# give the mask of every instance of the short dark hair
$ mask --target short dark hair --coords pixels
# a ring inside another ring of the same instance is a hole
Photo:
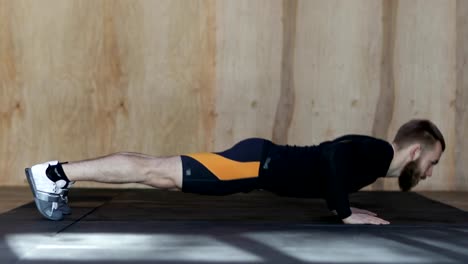
[[[442,134],[435,124],[428,120],[424,119],[413,119],[406,123],[401,126],[398,131],[395,137],[393,142],[397,145],[398,148],[404,148],[412,144],[416,143],[420,143],[423,149],[427,146],[432,147],[439,141],[442,147],[442,151],[444,151],[446,146],[444,138]]]

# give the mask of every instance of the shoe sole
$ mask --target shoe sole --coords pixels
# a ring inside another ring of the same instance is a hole
[[[34,178],[33,178],[31,169],[26,167],[25,172],[26,176],[34,198],[36,206],[38,210],[45,218],[56,221],[58,220],[62,220],[63,216],[61,211],[59,215],[54,215],[52,212],[52,215],[47,214],[44,210],[43,206],[46,205],[50,205],[51,208],[53,202],[57,202],[58,203],[61,198],[58,194],[54,194],[42,192],[37,190],[35,186]]]

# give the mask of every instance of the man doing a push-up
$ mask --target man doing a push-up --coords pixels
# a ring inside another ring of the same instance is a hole
[[[250,138],[239,142],[229,149],[222,152],[189,154],[169,157],[157,157],[135,153],[117,153],[95,159],[66,163],[55,161],[38,164],[26,169],[26,175],[34,196],[37,208],[44,217],[51,220],[60,220],[72,211],[68,205],[68,191],[74,181],[90,181],[106,183],[141,183],[159,189],[171,190],[208,195],[224,195],[261,189],[284,196],[325,199],[329,209],[336,214],[346,224],[389,224],[385,220],[378,218],[374,213],[364,210],[350,207],[348,195],[374,182],[380,177],[397,177],[402,191],[408,191],[421,180],[432,175],[433,166],[437,164],[445,148],[445,141],[440,131],[431,121],[418,119],[409,121],[400,127],[394,139],[390,142],[373,137],[362,135],[347,135],[312,146],[300,146],[278,145],[268,140],[259,138]]]

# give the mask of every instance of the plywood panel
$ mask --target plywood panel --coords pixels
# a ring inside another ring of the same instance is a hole
[[[2,172],[0,185],[25,185],[22,168],[49,159],[74,160],[88,158],[117,151],[133,151],[156,155],[168,155],[188,152],[221,150],[246,137],[264,137],[283,144],[311,145],[348,133],[361,133],[391,139],[399,126],[413,117],[429,118],[439,125],[447,140],[447,150],[432,179],[420,185],[417,190],[468,190],[466,129],[467,80],[467,4],[463,1],[422,1],[364,0],[352,1],[262,0],[258,1],[170,0],[89,0],[79,1],[43,0],[0,0],[0,168]],[[397,189],[395,180],[378,182],[372,189]],[[98,186],[91,183],[81,186]]]
[[[380,66],[382,41],[381,18],[381,3],[377,1],[301,1],[299,5],[297,29],[297,35],[296,60],[294,73],[296,86],[296,101],[289,139],[290,143],[305,144],[318,143],[346,133],[370,133],[373,125],[380,84]]]
[[[213,1],[50,1],[44,2],[30,1],[6,2],[1,3],[12,10],[0,8],[11,15],[3,17],[9,30],[4,32],[6,41],[2,41],[3,55],[12,65],[2,72],[7,89],[2,89],[6,94],[1,100],[12,101],[5,112],[5,117],[12,121],[2,129],[10,147],[3,148],[10,160],[2,159],[2,167],[11,184],[23,183],[22,168],[34,163],[59,157],[63,160],[81,159],[123,150],[143,152],[158,155],[166,155],[209,148],[213,123],[208,117],[213,107],[215,38]]]
[[[267,0],[255,1],[243,0],[239,1],[217,1],[217,29],[216,40],[217,46],[216,73],[216,117],[214,135],[214,149],[220,150],[230,146],[237,141],[247,137],[262,137],[271,139],[272,135],[274,118],[279,96],[281,63],[282,31],[281,21],[282,17],[282,1],[271,1]]]
[[[456,74],[454,70],[456,61],[455,53],[456,47],[455,29],[456,24],[455,1],[442,2],[438,1],[400,1],[398,7],[394,64],[395,84],[395,110],[390,134],[394,135],[399,126],[411,118],[428,118],[434,121],[445,135],[447,146],[447,151],[443,156],[440,163],[434,170],[434,176],[429,180],[418,185],[417,189],[455,189],[454,151],[455,141],[454,127],[455,123],[455,100]],[[396,181],[388,181],[385,186],[386,189],[396,189]]]
[[[468,117],[468,2],[459,0],[456,6],[456,24],[457,30],[456,41],[456,54],[457,66],[456,71],[457,77],[456,81],[455,126],[456,142],[454,151],[455,159],[455,175],[456,179],[453,188],[468,190]]]
[[[288,143],[288,136],[294,112],[296,98],[294,74],[294,68],[296,49],[297,17],[298,1],[295,0],[291,1],[284,0],[282,7],[282,32],[283,38],[281,58],[281,77],[280,95],[276,109],[272,140],[278,144],[284,144]]]
[[[17,126],[24,120],[24,115],[25,103],[22,95],[23,91],[21,84],[22,78],[19,68],[20,68],[17,48],[15,46],[17,31],[15,23],[16,11],[14,5],[10,2],[6,1],[2,1],[0,11],[0,158],[0,167],[3,168],[11,167],[18,158],[16,149],[19,143],[21,143],[21,138],[17,137],[17,133],[21,131]],[[5,174],[1,180],[1,184],[9,184],[14,183],[14,177],[11,177],[11,174]]]

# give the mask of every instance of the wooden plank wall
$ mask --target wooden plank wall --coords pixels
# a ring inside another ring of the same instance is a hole
[[[431,179],[418,186],[417,190],[468,190],[468,114],[465,107],[468,102],[468,1],[408,0],[326,0],[318,1],[296,0],[223,1],[147,0],[77,0],[0,0],[0,185],[25,185],[23,167],[50,159],[73,160],[88,158],[118,151],[133,151],[156,155],[169,155],[198,151],[219,151],[246,137],[264,137],[283,144],[311,145],[347,133],[364,133],[391,140],[399,125],[412,118],[430,118],[442,129],[447,141],[447,150]],[[382,180],[367,189],[396,190],[395,181]],[[82,182],[79,186],[104,186]]]

